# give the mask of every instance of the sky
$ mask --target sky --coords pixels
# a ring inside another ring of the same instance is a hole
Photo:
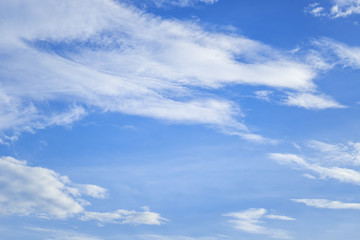
[[[74,0],[0,0],[0,238],[10,240],[252,240],[278,239],[317,240],[359,239],[360,183],[360,96],[358,87],[360,63],[360,0]]]

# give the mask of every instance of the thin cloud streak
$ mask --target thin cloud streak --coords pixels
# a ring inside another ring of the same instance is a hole
[[[280,164],[284,165],[288,165],[296,169],[305,170],[310,171],[317,174],[320,179],[334,179],[342,182],[355,184],[360,186],[360,172],[350,169],[346,168],[334,167],[327,167],[321,166],[317,164],[312,164],[306,161],[302,158],[294,154],[270,153],[269,157],[274,160]]]
[[[292,199],[293,202],[302,203],[306,204],[308,206],[317,208],[330,209],[343,209],[360,210],[360,203],[346,203],[339,201],[332,201],[325,199]]]

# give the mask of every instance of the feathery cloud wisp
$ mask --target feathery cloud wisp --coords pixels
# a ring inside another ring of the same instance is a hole
[[[303,203],[311,207],[329,209],[345,209],[360,210],[360,203],[346,203],[339,201],[332,201],[325,199],[292,199],[292,201],[299,203]]]
[[[277,215],[270,214],[266,214],[267,210],[263,208],[257,209],[250,209],[240,212],[234,212],[223,215],[234,219],[227,221],[233,224],[234,228],[242,231],[254,234],[259,234],[266,235],[272,238],[283,239],[290,239],[292,238],[289,232],[284,230],[270,228],[263,226],[261,219],[266,218],[276,220],[285,220],[287,221],[292,220],[296,220],[289,217]]]
[[[176,122],[204,124],[234,129],[246,137],[252,134],[241,121],[241,109],[233,101],[206,91],[235,84],[262,85],[280,89],[290,89],[294,91],[308,91],[316,87],[313,81],[316,76],[316,70],[311,66],[266,45],[248,38],[224,33],[207,31],[196,23],[162,19],[129,6],[109,0],[71,1],[54,1],[28,0],[30,1],[1,1],[0,6],[0,20],[8,24],[0,26],[0,47],[1,57],[0,62],[1,92],[0,131],[29,131],[55,124],[64,124],[58,120],[68,113],[66,124],[76,121],[86,114],[88,108],[163,119]],[[50,107],[53,102],[61,102],[68,106],[77,106],[75,114],[65,107],[62,112],[56,112]],[[23,12],[20,18],[8,13],[10,9]],[[339,107],[334,102],[330,107]]]

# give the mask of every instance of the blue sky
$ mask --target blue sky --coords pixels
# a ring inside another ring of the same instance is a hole
[[[0,4],[0,239],[137,240],[223,240],[312,239],[316,240],[359,239],[360,182],[359,95],[358,86],[360,63],[359,20],[360,0],[297,1],[281,0],[96,0],[80,1],[2,0]]]

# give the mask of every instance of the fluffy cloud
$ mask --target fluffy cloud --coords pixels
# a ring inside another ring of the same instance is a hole
[[[317,208],[334,209],[345,209],[360,210],[360,203],[346,203],[338,201],[332,201],[325,199],[292,199],[292,201],[299,203],[303,203],[307,205],[308,206]]]
[[[34,214],[41,217],[51,217],[63,219],[80,213],[84,211],[84,200],[77,198],[81,196],[78,189],[74,188],[69,185],[69,180],[65,177],[61,176],[53,171],[45,168],[27,166],[26,162],[20,161],[10,157],[2,157],[0,160],[0,189],[0,214],[5,215],[29,215]]]
[[[207,31],[195,23],[163,19],[143,12],[132,7],[109,0],[67,1],[15,0],[17,1],[0,1],[0,21],[8,23],[0,26],[1,39],[0,44],[0,70],[1,84],[0,131],[4,132],[9,130],[20,131],[42,128],[54,124],[68,124],[83,117],[89,110],[110,111],[162,119],[176,122],[206,124],[226,128],[239,132],[241,136],[256,136],[241,123],[241,111],[237,104],[207,91],[236,84],[259,85],[296,91],[310,91],[317,87],[313,82],[317,70],[311,66],[259,42],[243,37]],[[51,106],[59,101],[65,106],[56,111]],[[329,107],[339,106],[334,103]]]
[[[283,239],[290,239],[292,238],[289,232],[279,229],[274,229],[262,226],[262,219],[266,218],[276,220],[296,220],[290,217],[268,214],[270,215],[266,214],[268,210],[261,208],[257,209],[250,209],[240,212],[234,212],[223,215],[234,219],[228,221],[233,224],[234,228],[246,232],[256,234],[261,234],[266,235],[272,238]]]
[[[118,210],[112,213],[106,213],[86,212],[85,206],[91,204],[81,197],[85,195],[97,198],[104,198],[107,194],[107,190],[101,187],[94,185],[89,185],[73,184],[66,176],[62,176],[52,170],[40,167],[34,167],[28,166],[26,162],[9,157],[1,157],[0,162],[0,215],[19,215],[24,216],[29,215],[33,215],[38,217],[64,219],[71,217],[78,216],[82,220],[97,220],[102,223],[115,222],[125,224],[136,224],[159,225],[164,219],[158,213],[150,212],[147,208],[142,212],[123,210]]]
[[[317,174],[321,179],[334,179],[338,180],[342,182],[355,184],[360,186],[360,172],[350,169],[346,168],[334,167],[325,167],[315,163],[310,163],[306,161],[302,158],[294,154],[271,153],[269,158],[271,158],[279,163],[284,165],[288,165],[296,169],[300,169],[310,171]]]

